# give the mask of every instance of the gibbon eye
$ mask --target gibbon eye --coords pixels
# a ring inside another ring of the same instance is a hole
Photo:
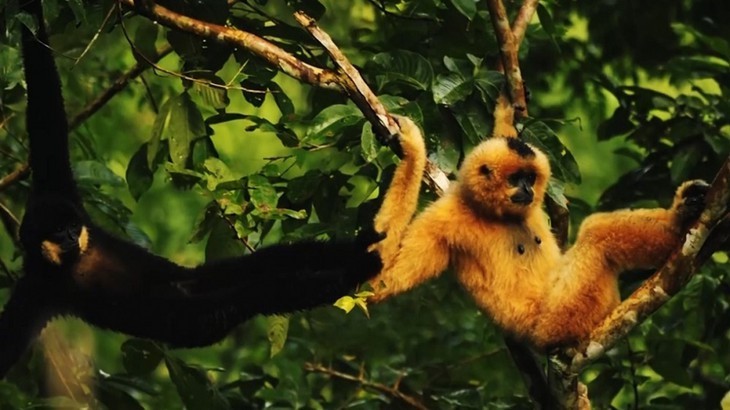
[[[534,172],[530,172],[526,175],[526,179],[530,185],[534,185],[534,184],[536,180],[536,173]]]
[[[479,167],[479,171],[482,175],[486,176],[490,176],[491,172],[491,171],[488,166],[484,165],[482,165]]]

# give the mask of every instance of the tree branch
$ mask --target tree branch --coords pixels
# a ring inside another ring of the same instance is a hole
[[[510,26],[505,7],[501,0],[487,0],[490,16],[500,48],[501,61],[507,80],[507,88],[509,100],[515,111],[514,114],[517,119],[527,116],[527,110],[525,98],[524,86],[519,66],[518,55],[518,44],[512,31]],[[525,9],[525,14],[529,14],[529,9]]]
[[[398,390],[398,383],[394,386],[390,386],[368,380],[361,374],[357,376],[337,371],[329,367],[325,367],[320,364],[304,363],[304,369],[311,372],[320,373],[333,377],[358,383],[364,387],[375,390],[379,392],[387,394],[398,399],[414,408],[422,410],[426,410],[427,408],[420,399],[406,394]]]
[[[0,180],[0,192],[19,181],[27,177],[30,171],[30,167],[28,163],[23,163],[17,168],[9,174],[4,177]]]
[[[523,4],[518,12],[512,25],[512,32],[514,39],[516,51],[518,51],[523,40],[528,26],[533,17],[539,2],[539,0],[524,0]]]
[[[398,133],[398,126],[377,97],[365,82],[359,72],[349,61],[339,49],[328,34],[319,28],[313,19],[299,10],[294,16],[298,23],[304,27],[325,49],[342,75],[340,77],[342,81],[341,86],[348,96],[358,107],[373,126],[374,131],[383,138],[386,143],[397,143],[397,139],[390,138]],[[424,175],[427,185],[439,196],[443,195],[449,184],[449,180],[443,171],[428,159]],[[395,147],[396,152],[401,155],[400,147]]]
[[[119,0],[121,4],[134,8],[150,19],[165,26],[193,34],[197,36],[231,44],[248,50],[276,67],[281,71],[303,82],[323,88],[342,91],[341,82],[339,74],[329,69],[323,69],[301,61],[281,48],[259,36],[242,30],[197,20],[173,11],[151,1],[145,2],[145,8],[135,8],[134,0]]]

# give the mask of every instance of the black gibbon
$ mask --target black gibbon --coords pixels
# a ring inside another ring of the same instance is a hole
[[[547,217],[541,207],[550,175],[550,166],[546,155],[535,147],[513,137],[494,137],[483,142],[466,157],[460,169],[458,179],[444,196],[429,206],[409,224],[416,206],[426,156],[419,128],[401,125],[401,142],[406,158],[399,166],[375,222],[376,230],[387,233],[387,239],[372,246],[383,256],[384,270],[371,281],[376,293],[369,299],[376,302],[405,291],[441,273],[451,264],[460,283],[497,325],[513,335],[541,349],[573,344],[582,339],[621,301],[616,277],[625,270],[658,267],[680,243],[684,230],[702,211],[708,184],[699,180],[684,182],[677,191],[670,209],[637,209],[593,214],[582,223],[574,246],[565,253],[561,252],[551,231]]]
[[[27,126],[30,142],[30,163],[33,171],[31,189],[20,231],[20,239],[24,254],[24,275],[16,284],[0,317],[0,377],[4,376],[47,322],[55,316],[72,315],[96,326],[167,343],[174,347],[189,347],[209,345],[220,340],[235,326],[254,315],[292,312],[331,303],[377,273],[382,267],[379,256],[367,248],[382,238],[371,229],[349,242],[310,242],[267,247],[247,256],[209,263],[193,268],[182,267],[126,241],[114,237],[93,224],[83,206],[70,166],[68,147],[68,132],[60,81],[48,43],[40,0],[30,0],[23,5],[23,10],[38,18],[38,30],[35,36],[26,28],[22,28],[22,48],[28,95]]]

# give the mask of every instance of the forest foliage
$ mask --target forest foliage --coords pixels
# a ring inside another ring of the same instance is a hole
[[[382,146],[360,110],[342,93],[301,84],[247,51],[164,28],[112,1],[48,0],[44,2],[70,118],[74,118],[135,64],[143,71],[96,113],[76,126],[71,138],[73,166],[89,211],[101,226],[184,265],[245,254],[261,246],[309,238],[346,239],[371,222],[383,189],[398,159],[390,148]],[[0,407],[9,409],[42,406],[70,407],[227,409],[232,408],[408,408],[414,401],[428,408],[531,408],[527,392],[498,330],[473,304],[448,274],[385,304],[345,312],[332,306],[289,316],[251,319],[218,345],[194,350],[169,350],[158,344],[93,329],[76,320],[55,320],[32,350],[0,385]],[[637,206],[667,206],[677,184],[692,177],[711,180],[730,149],[730,9],[723,0],[591,1],[542,0],[520,50],[520,67],[530,93],[529,116],[520,134],[549,154],[554,172],[550,196],[568,200],[573,228],[590,212]],[[451,176],[467,151],[491,133],[493,107],[504,80],[497,68],[498,48],[484,1],[474,0],[209,0],[158,2],[190,17],[253,32],[316,67],[332,66],[322,48],[292,19],[298,9],[312,15],[356,66],[390,113],[410,116],[424,128],[430,158]],[[718,251],[680,294],[630,334],[626,341],[583,373],[595,408],[716,408],[730,389],[730,272],[727,253]],[[27,136],[24,125],[25,87],[19,55],[19,24],[35,25],[11,0],[0,1],[0,178],[27,162]],[[19,275],[22,257],[14,241],[11,218],[21,218],[29,184],[25,179],[0,188],[5,228],[0,234],[0,302]],[[621,291],[628,294],[646,273],[626,274]],[[424,191],[424,204],[435,197]]]

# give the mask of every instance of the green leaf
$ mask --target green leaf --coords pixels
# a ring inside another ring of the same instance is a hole
[[[204,372],[200,369],[190,366],[181,360],[170,356],[165,356],[165,363],[171,379],[175,386],[179,396],[182,400],[186,408],[190,410],[222,410],[229,409],[230,405],[208,378]]]
[[[549,158],[553,174],[557,178],[565,182],[574,183],[579,183],[581,179],[579,168],[577,163],[571,152],[563,145],[553,130],[548,127],[545,123],[536,120],[532,120],[525,123],[524,128],[520,135],[527,142],[535,146],[546,154]]]
[[[75,20],[77,24],[87,24],[87,20],[86,11],[82,0],[66,0],[66,1],[74,16]]]
[[[142,21],[135,32],[134,37],[134,44],[135,58],[141,61],[145,61],[154,58],[157,54],[157,50],[155,45],[159,26],[149,21]],[[137,53],[141,54],[143,58],[140,58]]]
[[[477,89],[480,93],[482,97],[482,101],[490,106],[496,101],[501,91],[505,81],[504,76],[501,72],[483,69],[479,69],[474,78],[474,82]]]
[[[267,178],[261,175],[250,175],[248,182],[248,189],[252,204],[261,211],[265,213],[276,209],[278,201],[278,196],[279,196],[274,187]]]
[[[367,162],[372,162],[376,158],[378,154],[379,146],[377,143],[376,138],[372,129],[372,124],[369,122],[365,122],[362,129],[360,143],[361,141],[361,155],[363,159]]]
[[[196,139],[206,135],[206,129],[202,115],[195,104],[191,99],[187,92],[183,92],[180,96],[177,97],[171,107],[169,124],[170,138],[169,146],[171,161],[178,166],[185,166],[191,150],[191,143]]]
[[[450,0],[451,3],[459,12],[470,20],[474,17],[477,11],[477,0]]]
[[[688,147],[677,152],[677,153],[672,160],[670,168],[670,174],[671,180],[674,185],[678,185],[683,181],[689,178],[700,163],[703,157],[703,150],[699,144],[693,144]]]
[[[206,171],[207,189],[211,191],[215,190],[218,184],[233,181],[237,179],[236,177],[224,162],[217,158],[209,158],[205,160],[203,165]]]
[[[268,87],[273,97],[276,104],[281,112],[282,116],[287,117],[291,116],[295,112],[295,108],[291,100],[280,86],[276,83],[272,81],[268,83]]]
[[[289,317],[280,315],[267,316],[267,336],[271,346],[270,351],[270,357],[274,357],[276,355],[282,350],[287,339],[289,324]]]
[[[241,240],[237,237],[228,223],[221,218],[218,218],[211,222],[210,234],[205,248],[206,262],[242,256],[246,253],[246,249]]]
[[[302,176],[291,179],[288,184],[285,194],[288,200],[295,204],[301,204],[311,198],[317,190],[323,177],[322,173],[318,170],[310,170]]]
[[[421,55],[410,51],[402,50],[376,54],[373,58],[373,63],[379,67],[382,71],[378,76],[378,88],[381,89],[388,84],[393,83],[403,84],[419,90],[428,90],[432,83],[434,75],[432,67],[428,60]]]
[[[334,306],[341,309],[347,313],[349,313],[356,305],[355,300],[356,299],[351,296],[343,296],[338,299],[334,304]]]
[[[243,80],[240,84],[242,88],[242,93],[246,101],[253,105],[255,107],[261,107],[265,100],[268,90],[268,86],[257,81],[248,78]]]
[[[471,98],[466,101],[457,104],[451,112],[470,143],[473,145],[477,144],[490,134],[493,124],[492,117],[482,102],[476,101],[476,98]]]
[[[601,123],[598,128],[597,133],[599,141],[607,140],[615,136],[622,135],[629,132],[635,128],[635,126],[630,120],[630,112],[626,108],[619,106],[614,112],[611,118]]]
[[[165,101],[161,106],[157,115],[152,129],[152,133],[147,150],[147,163],[149,168],[152,169],[161,143],[163,133],[168,126],[170,118],[170,114],[173,104],[175,103],[176,97],[172,97]]]
[[[437,77],[432,90],[434,102],[448,106],[464,100],[470,95],[474,87],[474,81],[465,79],[460,74],[450,73],[450,74],[437,76]]]
[[[36,18],[25,11],[20,11],[13,17],[27,28],[33,33],[36,34],[38,30],[38,22]],[[4,11],[8,12],[5,9]]]
[[[557,34],[554,22],[552,16],[549,11],[545,6],[546,5],[540,3],[537,8],[537,12],[539,20],[544,30],[548,35],[552,43],[559,52],[560,48],[557,38]]]
[[[115,174],[103,164],[97,161],[78,161],[73,164],[74,175],[77,181],[97,185],[108,185],[118,187],[124,185],[124,180]]]
[[[192,83],[192,91],[197,94],[206,105],[216,110],[223,110],[229,105],[230,101],[227,89],[220,87],[216,87],[196,81]],[[198,79],[204,80],[212,84],[216,84],[221,86],[225,86],[225,82],[219,77],[212,73],[206,72],[195,72],[194,77]]]
[[[305,137],[304,141],[313,145],[323,145],[334,142],[334,137],[340,134],[346,128],[354,125],[363,120],[362,112],[354,106],[337,104],[328,107],[323,110],[314,117]]]
[[[149,374],[155,370],[164,357],[164,353],[157,344],[149,340],[135,339],[129,339],[122,344],[121,348],[123,365],[127,373],[136,376],[143,376]]]
[[[126,178],[128,187],[131,194],[135,200],[139,200],[140,196],[150,188],[153,182],[153,173],[150,169],[147,162],[147,154],[148,144],[143,144],[131,158],[126,171]]]

